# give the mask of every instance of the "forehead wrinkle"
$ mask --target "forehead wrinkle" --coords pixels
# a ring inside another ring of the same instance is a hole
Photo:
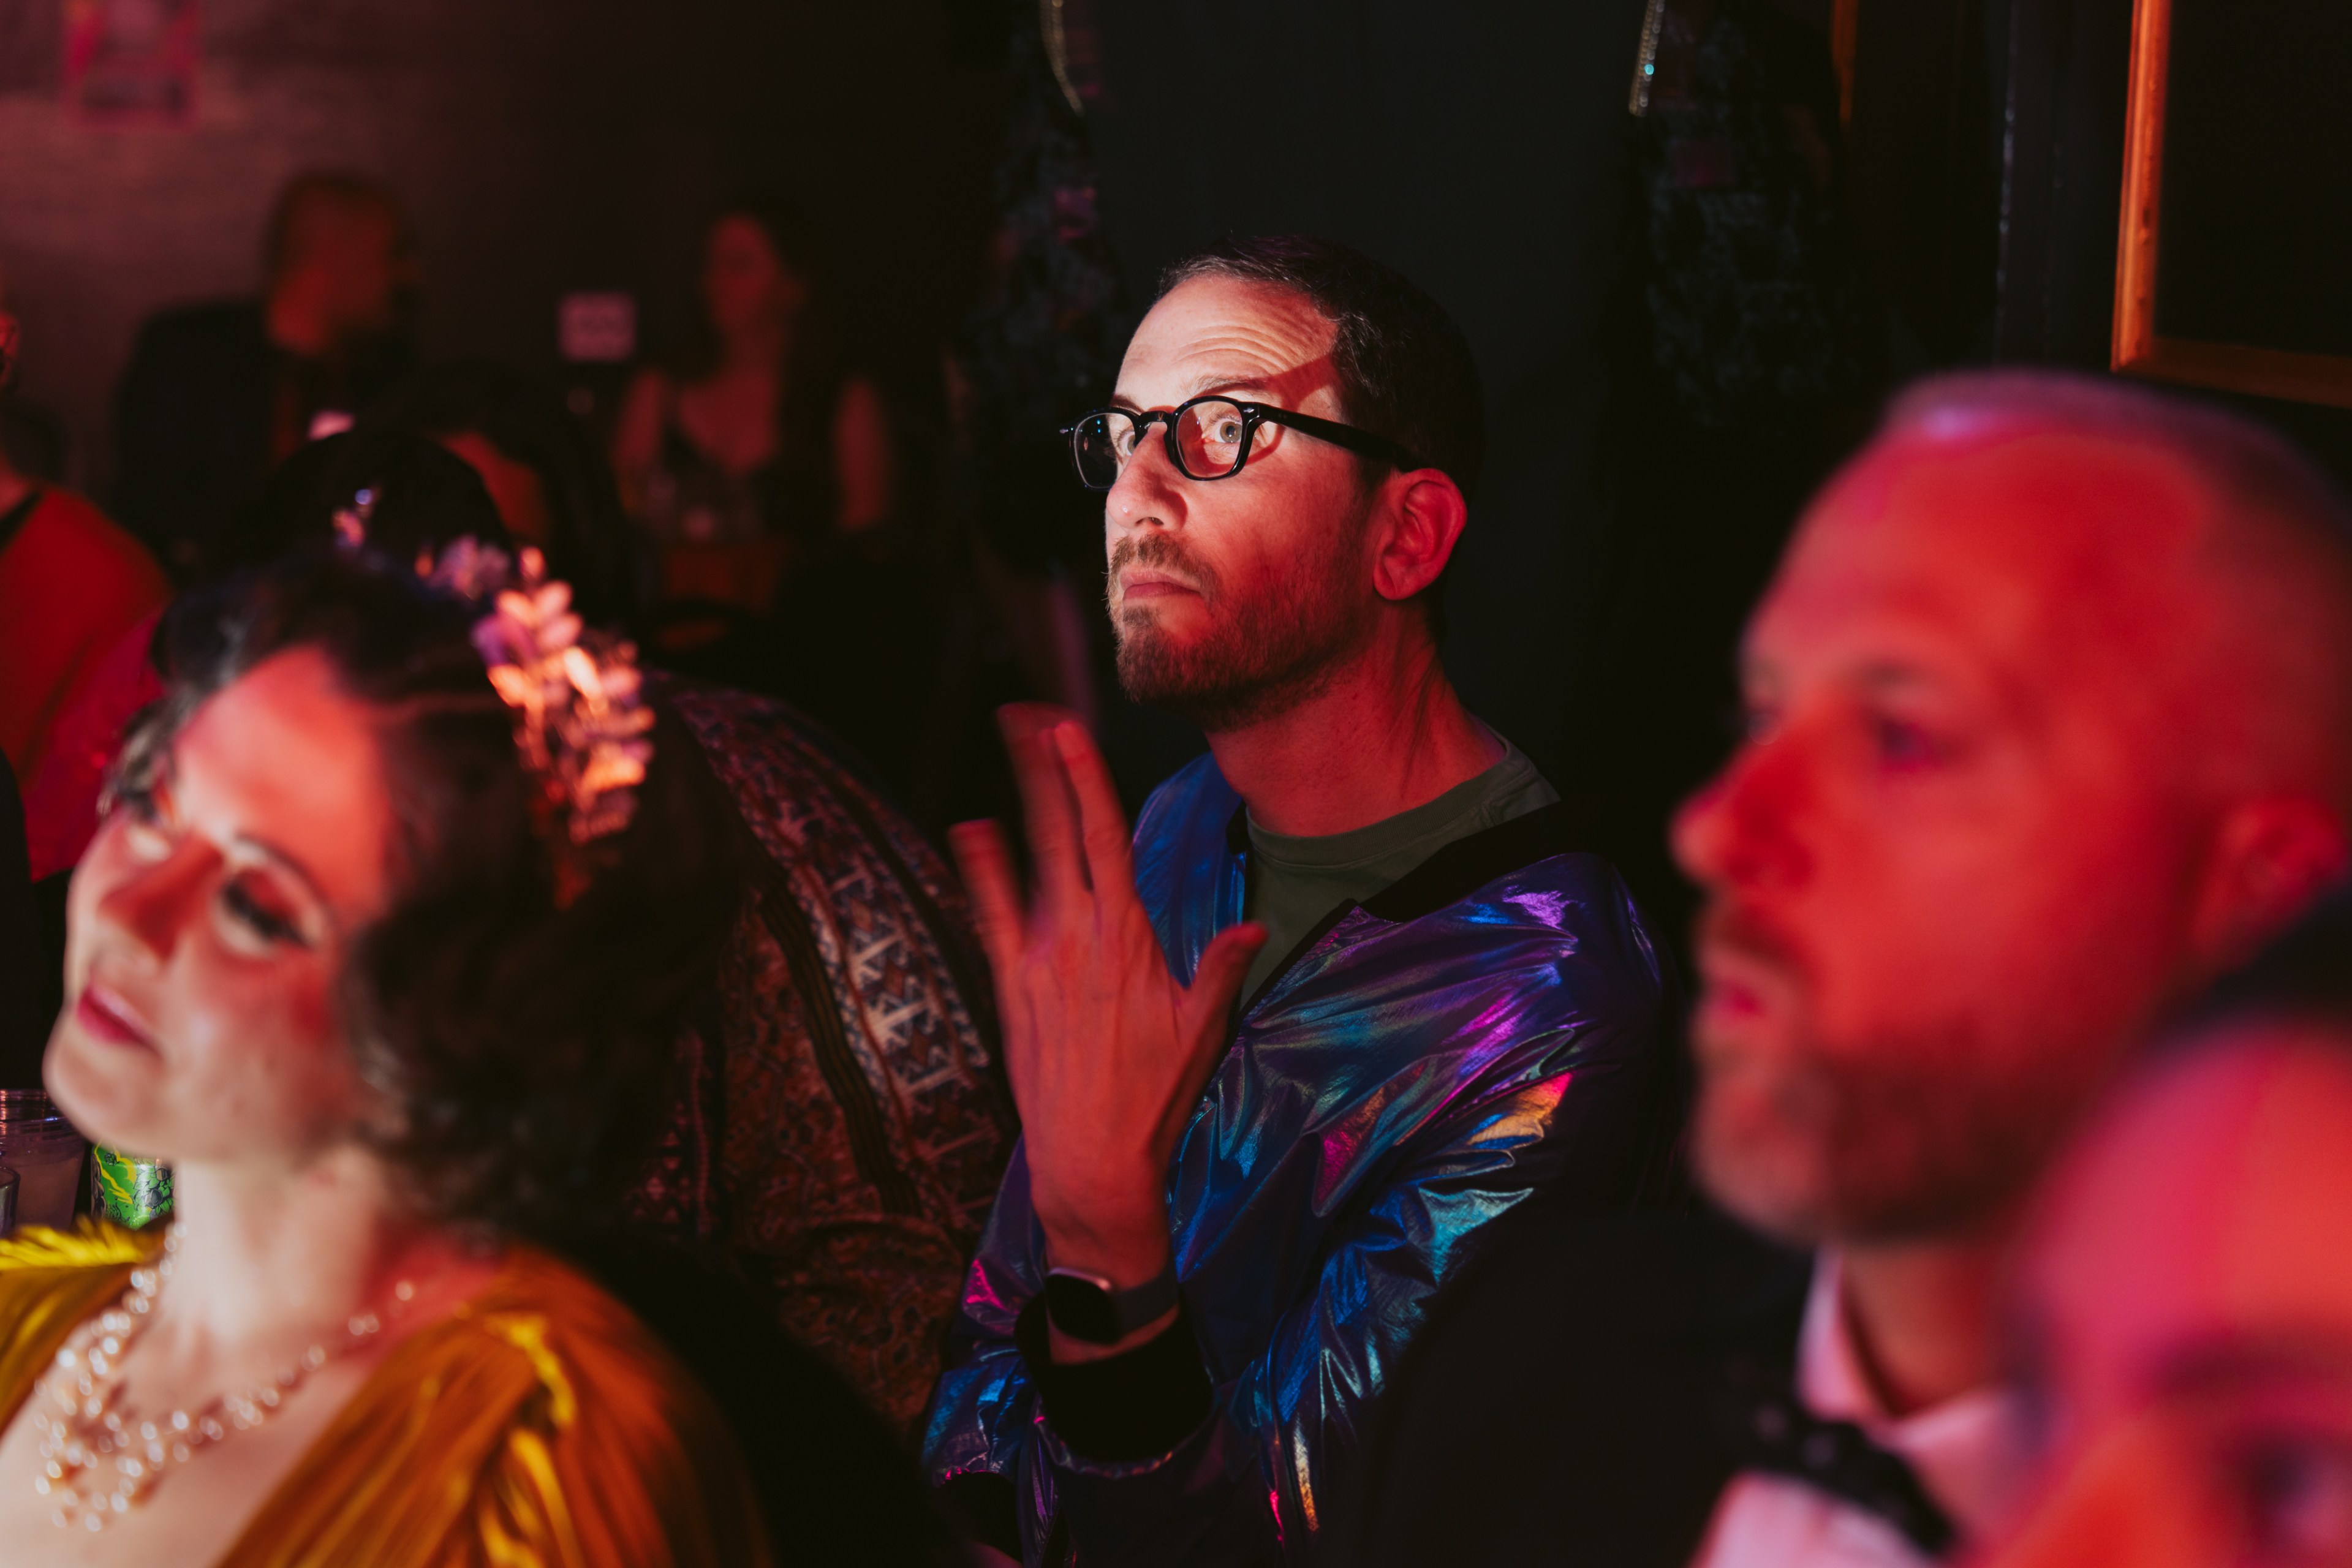
[[[1318,391],[1337,391],[1337,374],[1328,353],[1286,361],[1269,355],[1252,355],[1221,348],[1188,378],[1178,383],[1169,406],[1197,395],[1217,391],[1263,390],[1279,402],[1294,404]],[[1143,399],[1122,383],[1113,401],[1139,408],[1146,406]],[[1180,361],[1199,358],[1189,349],[1179,356]]]
[[[1170,392],[1185,385],[1188,373],[1192,390],[1223,380],[1260,382],[1291,375],[1306,366],[1321,366],[1328,381],[1328,361],[1338,336],[1338,324],[1321,314],[1302,296],[1267,285],[1214,277],[1188,280],[1154,305],[1131,340],[1119,376],[1120,395],[1143,407],[1149,403],[1132,390],[1135,381],[1168,379]]]

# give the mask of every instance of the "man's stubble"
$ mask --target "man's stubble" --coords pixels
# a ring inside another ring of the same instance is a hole
[[[1133,702],[1168,708],[1211,733],[1230,732],[1277,716],[1320,694],[1363,643],[1370,626],[1369,607],[1352,591],[1353,548],[1364,520],[1332,530],[1328,549],[1255,584],[1229,582],[1165,533],[1121,539],[1112,549],[1108,578],[1114,596],[1119,571],[1131,563],[1179,573],[1200,593],[1213,622],[1207,633],[1188,647],[1166,634],[1150,606],[1112,609],[1120,685]]]
[[[1990,1039],[1985,1020],[1958,1018],[1881,1020],[1866,1041],[1831,1040],[1801,997],[1786,1045],[1772,1061],[1734,1067],[1696,1040],[1702,1081],[1694,1148],[1704,1186],[1748,1221],[1790,1242],[1923,1240],[1970,1228],[1997,1216],[2021,1197],[2102,1082],[2094,1056],[2053,1040],[2028,1049],[2018,1040]],[[1796,973],[1796,953],[1752,916],[1715,911],[1702,919],[1711,939]]]

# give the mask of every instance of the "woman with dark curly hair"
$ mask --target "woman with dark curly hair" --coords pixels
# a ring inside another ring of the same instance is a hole
[[[73,883],[65,1006],[44,1069],[57,1103],[91,1136],[173,1164],[178,1216],[170,1231],[21,1232],[0,1248],[0,1533],[10,1561],[313,1565],[761,1563],[769,1551],[739,1454],[706,1396],[627,1312],[569,1266],[517,1239],[597,1207],[633,1167],[683,1011],[709,977],[740,896],[696,747],[638,706],[626,662],[581,638],[554,586],[501,599],[496,618],[392,563],[347,553],[295,558],[180,602],[158,636],[166,695],[133,730],[105,820]]]

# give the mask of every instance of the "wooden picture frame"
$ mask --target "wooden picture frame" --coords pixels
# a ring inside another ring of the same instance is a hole
[[[1859,33],[1860,0],[1833,0],[1831,16],[1831,48],[1832,64],[1839,87],[1840,123],[1842,131],[1850,134],[1852,128],[1855,64]]]
[[[2275,398],[2352,407],[2352,358],[2165,336],[2158,330],[2158,260],[2167,97],[2173,0],[2135,0],[2122,208],[2120,223],[2111,367],[2121,373]]]

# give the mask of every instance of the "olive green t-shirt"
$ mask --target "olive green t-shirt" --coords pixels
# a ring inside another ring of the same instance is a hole
[[[1549,805],[1560,798],[1528,758],[1506,740],[1506,755],[1489,768],[1423,804],[1356,830],[1332,835],[1297,836],[1271,832],[1252,821],[1247,824],[1252,852],[1247,917],[1265,925],[1269,937],[1254,961],[1241,993],[1245,1002],[1285,961],[1299,941],[1336,907],[1346,901],[1365,902],[1399,881],[1445,845]]]

